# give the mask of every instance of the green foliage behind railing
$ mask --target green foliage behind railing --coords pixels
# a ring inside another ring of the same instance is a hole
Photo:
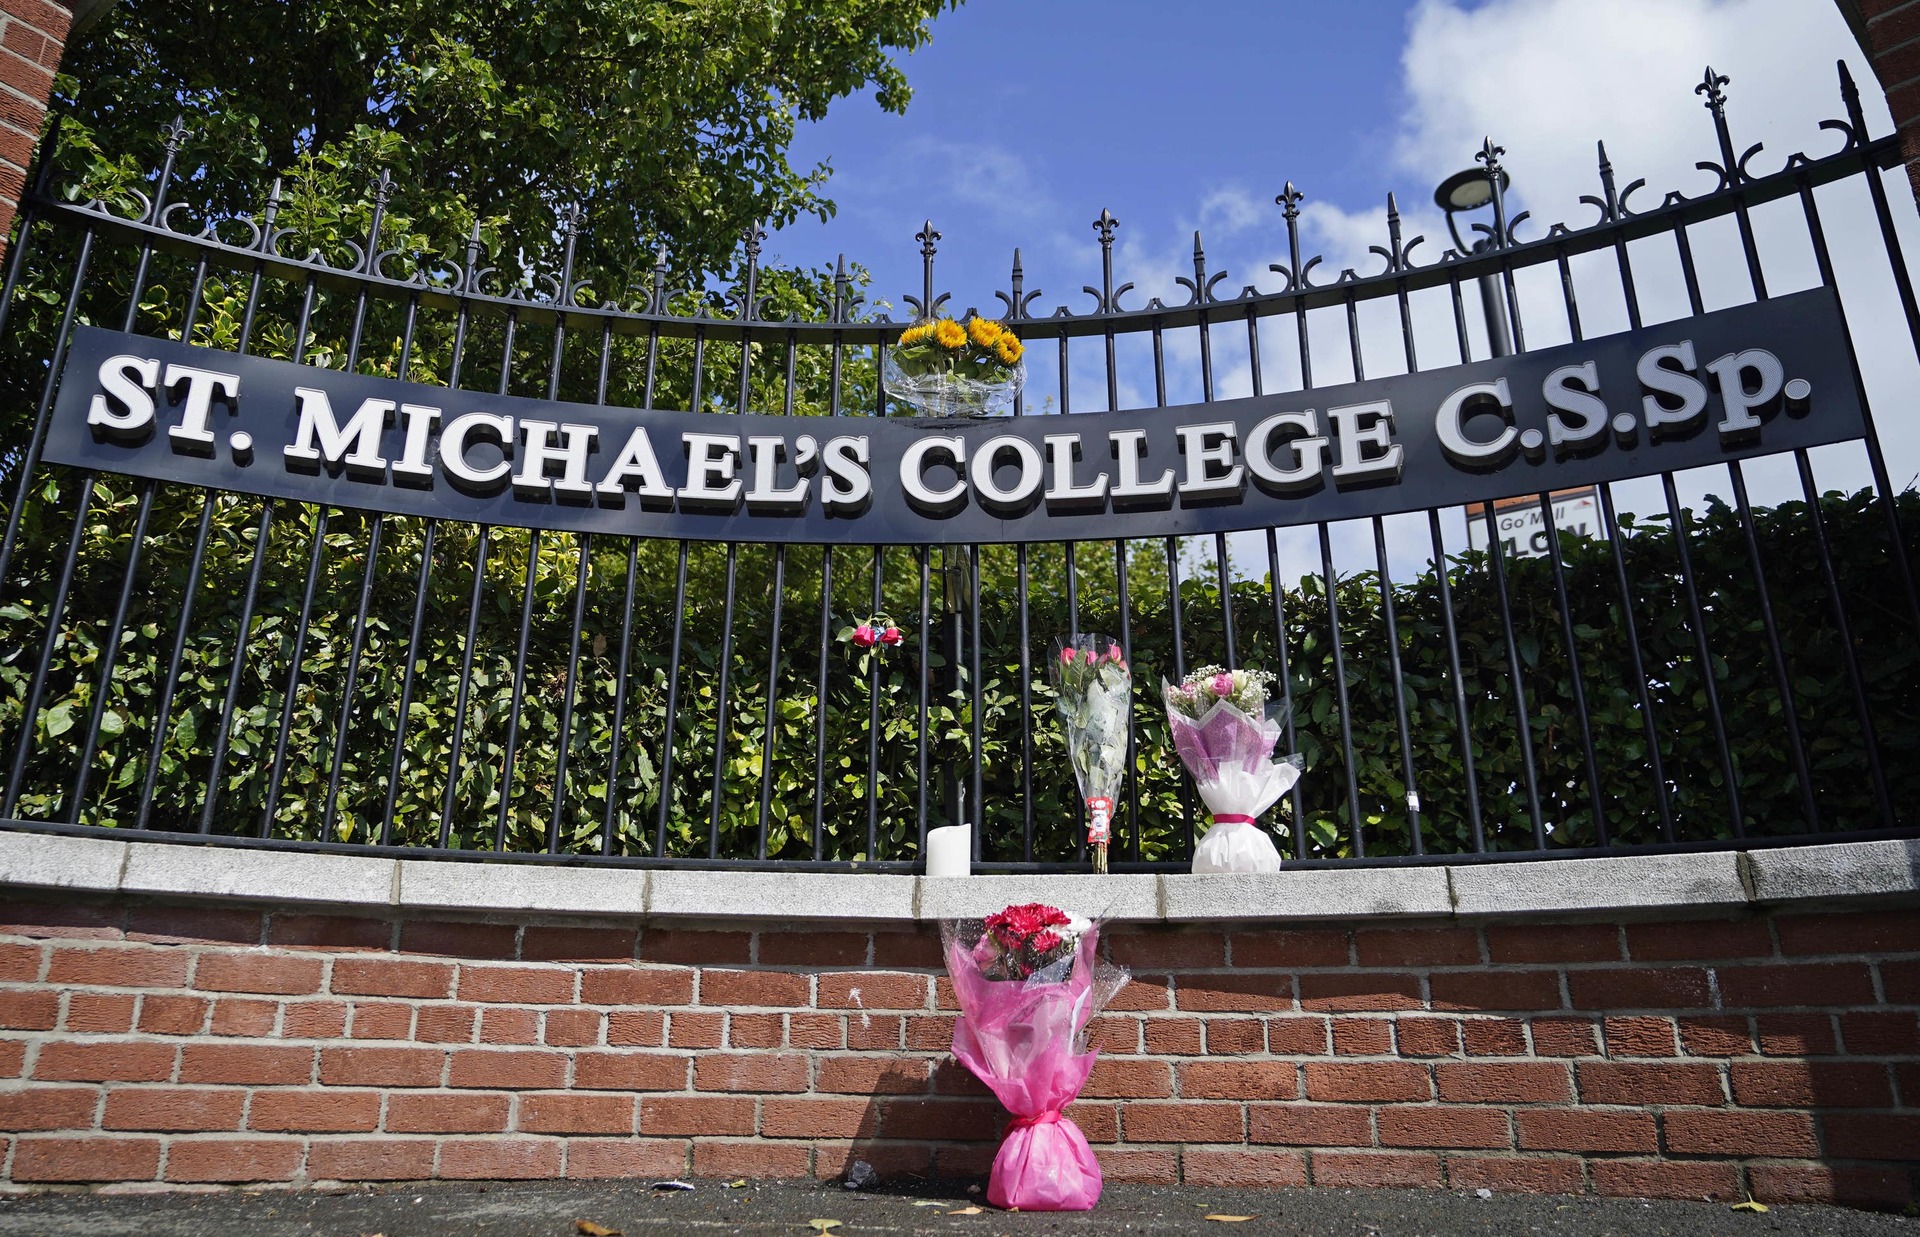
[[[916,550],[883,552],[882,607],[910,631],[884,658],[833,640],[820,691],[820,548],[786,551],[771,736],[767,710],[775,550],[737,549],[725,743],[712,835],[727,547],[691,546],[685,610],[674,611],[678,543],[638,542],[621,765],[609,768],[629,545],[602,538],[590,548],[558,849],[599,852],[610,797],[617,855],[651,854],[664,788],[668,856],[756,856],[763,774],[769,778],[766,855],[810,859],[817,793],[827,859],[912,859],[923,786],[931,825],[944,823],[943,780],[969,773],[973,694],[962,656],[956,692],[936,633],[918,630],[920,571]],[[201,492],[160,489],[104,707],[86,804],[70,798],[140,499],[135,482],[103,477],[80,537],[81,560],[29,751],[18,817],[126,827],[136,821],[164,670],[178,634]],[[261,500],[220,494],[153,796],[152,828],[194,830],[211,785],[216,833],[261,830],[317,521],[313,509],[277,506],[243,663],[232,663]],[[1756,526],[1823,829],[1876,828],[1882,820],[1805,503],[1756,511]],[[1698,515],[1690,543],[1747,834],[1806,830],[1745,542],[1734,512],[1716,505]],[[1676,835],[1693,840],[1732,836],[1726,788],[1671,536],[1663,522],[1625,528],[1626,563]],[[1562,553],[1608,832],[1615,843],[1655,843],[1663,835],[1608,544],[1565,538]],[[270,833],[277,837],[320,838],[371,519],[336,511],[328,519]],[[1869,495],[1831,495],[1821,503],[1894,805],[1917,800],[1915,642],[1890,580],[1884,520]],[[342,765],[332,841],[379,841],[425,525],[385,520]],[[445,796],[479,531],[438,527],[395,810],[394,842],[435,845]],[[465,731],[448,816],[452,846],[491,847],[499,818],[530,534],[495,529],[480,604]],[[553,817],[580,543],[546,533],[534,579],[505,837],[509,850],[545,850]],[[1507,563],[1547,844],[1557,849],[1598,843],[1549,561]],[[1521,850],[1534,844],[1503,625],[1483,554],[1448,564],[1487,848]],[[1468,799],[1437,582],[1432,572],[1393,587],[1424,848],[1435,853],[1472,849]],[[1370,856],[1410,850],[1410,821],[1378,580],[1368,572],[1337,581],[1359,815]],[[1139,854],[1150,861],[1180,858],[1197,816],[1158,708],[1158,679],[1173,676],[1172,619],[1158,542],[1130,546]],[[981,549],[983,855],[996,861],[1023,859],[1022,724],[1016,549]],[[1324,580],[1310,576],[1282,593],[1309,855],[1353,855]],[[0,626],[0,733],[10,758],[73,512],[77,477],[52,473],[29,508]],[[1029,550],[1034,859],[1071,861],[1077,829],[1075,798],[1044,676],[1049,643],[1069,628],[1060,546]],[[1265,580],[1235,583],[1231,602],[1240,662],[1277,669],[1275,598]],[[1080,629],[1118,634],[1111,543],[1076,548]],[[1216,586],[1188,579],[1181,588],[1185,664],[1222,658],[1223,618]],[[872,549],[835,550],[829,634],[872,613]],[[671,775],[662,776],[674,622],[683,623]],[[229,683],[239,675],[229,754],[216,780],[210,764]],[[931,644],[927,779],[919,766],[919,660]],[[943,552],[928,560],[933,629],[943,617]],[[1120,858],[1130,855],[1132,796],[1122,796]],[[815,738],[824,698],[824,781],[815,782]],[[867,846],[870,783],[878,847]],[[1292,827],[1286,802],[1268,820]]]

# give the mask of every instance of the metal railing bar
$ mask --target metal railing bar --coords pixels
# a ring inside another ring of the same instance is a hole
[[[1537,767],[1524,679],[1517,642],[1503,549],[1492,503],[1482,505],[1489,547],[1487,552],[1500,613],[1510,688],[1513,697],[1517,736],[1522,754],[1523,781],[1535,850],[1545,850],[1546,834],[1539,796]]]
[[[916,791],[917,857],[924,862],[929,824],[928,798],[929,780],[929,736],[931,625],[931,574],[932,546],[922,545],[916,548],[919,576],[918,622],[914,634],[918,672],[915,677],[917,694],[916,759],[917,782]]]
[[[425,622],[438,521],[429,519],[424,522],[419,570],[416,580],[415,600],[402,676],[402,689],[396,712],[393,750],[389,765],[387,791],[383,805],[380,832],[381,844],[388,844],[391,840],[406,750],[405,744],[419,655],[419,641]]]
[[[879,744],[880,712],[881,660],[877,650],[882,646],[875,645],[868,652],[867,682],[869,705],[869,718],[867,732],[867,773],[865,789],[866,845],[864,853],[867,859],[878,859],[878,784],[881,777]],[[884,547],[874,545],[872,561],[872,585],[870,614],[878,614],[883,606]]]
[[[276,814],[285,768],[286,752],[303,673],[306,640],[311,621],[313,600],[325,551],[329,509],[323,505],[316,508],[314,532],[295,635],[292,640],[287,685],[283,693],[281,714],[270,771],[265,807],[259,828],[263,837],[271,832]],[[220,772],[216,763],[215,777]]]
[[[1836,640],[1841,652],[1869,766],[1869,773],[1882,820],[1889,829],[1897,824],[1880,751],[1880,743],[1854,645],[1851,627],[1833,560],[1818,490],[1807,450],[1801,449],[1794,452],[1797,469],[1806,501],[1816,552],[1832,606]],[[1818,832],[1819,823],[1817,818],[1810,822],[1811,831]]]
[[[1356,855],[1366,857],[1365,831],[1360,812],[1357,779],[1357,757],[1353,743],[1350,704],[1346,676],[1344,652],[1340,629],[1338,591],[1339,585],[1334,566],[1329,527],[1324,520],[1317,524],[1322,570],[1322,580],[1328,608],[1331,659],[1338,708],[1349,823]]]
[[[720,827],[725,798],[725,778],[731,716],[731,690],[734,637],[733,627],[737,597],[738,565],[738,543],[729,542],[726,548],[726,557],[721,646],[716,687],[715,722],[715,751],[711,790],[708,848],[710,858],[718,858]]]
[[[666,854],[666,833],[673,799],[673,773],[680,676],[685,620],[689,543],[683,540],[679,547],[673,611],[674,615],[668,670],[668,688],[662,732],[662,756],[659,769],[660,799],[656,823],[655,858],[664,858]]]
[[[769,648],[762,744],[761,781],[756,858],[765,859],[767,855],[773,781],[774,755],[777,744],[779,719],[778,712],[781,657],[781,632],[787,547],[783,544],[774,546],[774,575],[772,593],[772,609],[769,625]]]
[[[458,682],[439,832],[439,846],[443,851],[449,847],[454,805],[461,771],[462,746],[467,720],[474,654],[477,643],[486,583],[486,572],[492,529],[482,524],[478,534],[468,618]]]
[[[813,859],[822,861],[824,850],[826,765],[826,722],[828,706],[828,685],[830,654],[833,646],[832,631],[832,563],[833,547],[824,545],[821,549],[819,658],[815,683],[815,727],[814,798],[812,820]],[[923,653],[927,634],[923,631]]]
[[[613,856],[621,798],[621,754],[626,719],[639,539],[627,537],[627,558],[617,667],[615,679],[614,708],[610,737],[607,790],[603,821],[602,855]]]
[[[578,541],[576,578],[568,647],[568,657],[559,726],[552,809],[549,824],[548,848],[553,851],[559,848],[562,823],[566,813],[567,787],[582,638],[593,541],[592,532],[583,532]]]
[[[28,759],[34,748],[39,719],[39,709],[59,639],[66,604],[78,562],[80,543],[84,534],[95,488],[95,478],[90,473],[85,475],[80,491],[72,530],[48,614],[48,621],[33,675],[21,712],[21,727],[4,793],[0,798],[0,816],[11,816],[20,793]]]
[[[322,829],[323,834],[331,835],[337,818],[339,786],[344,763],[359,669],[365,642],[365,637],[386,515],[377,512],[370,527],[365,566],[351,639],[339,720],[336,726],[334,750],[330,762]]]
[[[1662,473],[1661,477],[1667,512],[1678,557],[1682,586],[1696,648],[1696,656],[1720,764],[1726,784],[1730,826],[1736,837],[1744,834],[1744,816],[1738,782],[1738,772],[1728,738],[1715,667],[1708,645],[1703,608],[1700,600],[1692,558],[1684,508],[1680,505],[1672,473]]]
[[[1697,223],[1733,213],[1740,205],[1758,206],[1794,193],[1796,177],[1804,173],[1815,186],[1839,181],[1869,168],[1895,167],[1902,159],[1896,136],[1866,140],[1837,154],[1693,198],[1678,197],[1618,221],[1513,245],[1499,253],[1468,255],[1394,273],[1359,277],[1346,283],[1199,301],[1186,306],[1130,309],[1046,317],[1047,332],[1070,337],[1094,337],[1111,330],[1120,336],[1148,329],[1155,322],[1172,329],[1198,325],[1224,306],[1262,317],[1340,305],[1350,292],[1364,300],[1392,294],[1400,277],[1415,291],[1446,285],[1453,277],[1467,278],[1552,261],[1562,243],[1573,256],[1610,246],[1615,230],[1631,241],[1667,231],[1675,218]],[[525,322],[543,325],[564,317],[582,324],[611,321],[617,334],[691,338],[704,335],[724,340],[776,338],[791,329],[803,340],[840,338],[853,346],[885,346],[905,323],[887,318],[866,322],[796,323],[694,318],[653,310],[635,311],[518,299],[503,295],[465,293],[452,285],[423,288],[410,280],[315,265],[304,258],[270,252],[262,260],[280,278],[316,277],[331,288],[373,287],[396,299],[419,292],[432,309],[453,309],[464,296],[491,308],[519,313]],[[72,204],[37,193],[26,200],[39,215],[73,226],[93,225],[106,233],[149,238],[156,250],[183,255],[203,247],[239,265],[262,255],[212,238],[178,233],[150,222],[114,216],[98,206]],[[1037,321],[1024,314],[1016,322]]]

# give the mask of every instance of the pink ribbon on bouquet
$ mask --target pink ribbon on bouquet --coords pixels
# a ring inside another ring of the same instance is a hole
[[[1017,1130],[1044,1125],[1052,1125],[1061,1122],[1063,1114],[1059,1109],[1041,1112],[1029,1117],[1014,1115],[1003,1130],[1002,1139]]]
[[[1255,823],[1255,818],[1250,815],[1231,813],[1213,813],[1213,819],[1216,824],[1240,824],[1251,825]]]

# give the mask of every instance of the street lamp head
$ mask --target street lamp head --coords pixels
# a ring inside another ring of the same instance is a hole
[[[1434,198],[1436,205],[1450,214],[1457,211],[1477,210],[1491,203],[1492,191],[1485,169],[1474,168],[1451,175],[1436,188]],[[1510,184],[1510,178],[1503,168],[1499,173],[1501,190],[1504,194]]]

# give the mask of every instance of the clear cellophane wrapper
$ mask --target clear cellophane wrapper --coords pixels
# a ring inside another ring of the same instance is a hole
[[[1024,387],[1025,365],[1021,362],[993,377],[967,375],[941,369],[923,373],[911,372],[896,360],[892,351],[887,351],[882,363],[882,384],[889,396],[925,416],[934,417],[992,416],[1010,414],[1015,398]]]

